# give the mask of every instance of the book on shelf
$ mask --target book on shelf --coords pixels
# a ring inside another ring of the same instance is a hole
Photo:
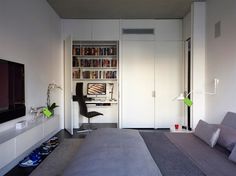
[[[73,46],[72,51],[72,55],[80,55],[80,51],[81,53],[80,48],[79,46],[78,46]]]
[[[110,67],[110,60],[108,59],[103,59],[102,63],[102,67]]]
[[[116,79],[117,77],[117,71],[103,71],[103,78],[106,79]]]
[[[72,62],[73,67],[79,67],[80,66],[78,58],[75,56],[73,56],[73,64]]]
[[[80,79],[80,72],[81,72],[79,68],[78,70],[74,70],[72,74],[73,79]]]
[[[101,79],[101,71],[83,71],[82,74],[82,78],[85,79]]]
[[[112,59],[111,62],[111,67],[117,67],[117,59]]]
[[[82,78],[85,79],[90,79],[90,71],[83,71],[82,74]]]
[[[93,64],[92,63],[93,67],[100,67],[99,62],[99,60],[98,59],[94,59],[92,60]]]

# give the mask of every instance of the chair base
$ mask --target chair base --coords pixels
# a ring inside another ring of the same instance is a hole
[[[83,129],[81,130],[77,130],[76,133],[89,133],[94,130],[87,129]]]
[[[83,133],[90,132],[97,129],[97,127],[96,127],[90,123],[86,124],[83,124],[77,132],[78,133]]]
[[[87,123],[82,125],[82,129],[89,130],[95,130],[98,128],[96,126],[90,123]]]

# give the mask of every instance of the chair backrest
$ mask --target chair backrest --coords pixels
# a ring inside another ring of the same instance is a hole
[[[76,84],[76,96],[79,104],[80,112],[81,115],[86,116],[88,111],[87,108],[87,104],[86,106],[85,100],[83,94],[83,84],[84,83],[80,82]]]

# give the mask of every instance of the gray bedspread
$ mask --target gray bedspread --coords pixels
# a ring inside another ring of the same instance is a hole
[[[190,133],[191,134],[185,133],[166,133],[165,135],[169,138],[172,143],[173,143],[195,163],[207,176],[232,176],[236,175],[236,164],[228,160],[228,154],[224,152],[219,150],[217,147],[211,148],[197,137]]]
[[[66,176],[161,176],[161,172],[155,163],[144,142],[138,131],[134,130],[116,129],[98,129],[87,136],[85,142],[81,146],[77,154],[74,158],[72,162],[66,170],[64,174]]]

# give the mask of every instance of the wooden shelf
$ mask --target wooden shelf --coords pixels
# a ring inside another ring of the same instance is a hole
[[[73,79],[73,81],[77,82],[82,81],[117,81],[117,79]]]
[[[73,67],[73,69],[89,69],[87,70],[92,69],[96,69],[100,70],[107,69],[112,69],[113,70],[118,68],[116,67]]]
[[[171,127],[170,130],[170,132],[175,133],[191,133],[193,132],[186,129],[184,129],[180,126],[178,129],[175,129],[175,127]]]
[[[118,56],[116,55],[73,55],[73,57],[86,58],[115,58]]]
[[[33,128],[41,124],[48,123],[46,122],[52,119],[59,118],[59,117],[60,116],[56,115],[50,118],[46,118],[43,116],[37,118],[33,121],[27,121],[27,126],[25,128],[21,129],[16,129],[15,126],[3,132],[1,132],[0,137],[0,144],[1,144],[19,135],[20,135],[25,132],[28,131]]]

